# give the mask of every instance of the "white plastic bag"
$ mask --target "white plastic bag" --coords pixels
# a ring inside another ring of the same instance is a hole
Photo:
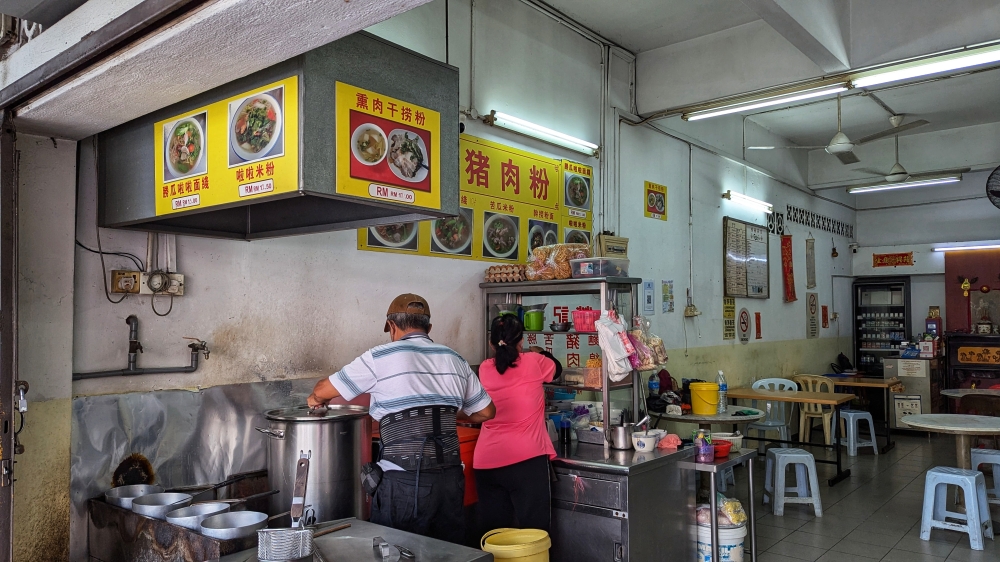
[[[627,348],[624,342],[628,341],[624,326],[614,318],[610,316],[608,311],[603,311],[601,317],[595,324],[599,338],[599,342],[603,355],[609,378],[615,382],[623,380],[632,370],[630,355],[635,351]]]

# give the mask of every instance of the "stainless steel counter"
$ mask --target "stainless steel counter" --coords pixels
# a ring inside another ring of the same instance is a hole
[[[694,448],[645,452],[609,450],[606,457],[603,446],[584,443],[555,448],[559,457],[552,462],[556,478],[552,483],[552,561],[557,562],[615,561],[619,562],[691,560],[695,558],[695,471],[679,468],[682,463],[691,461],[695,452]]]
[[[609,449],[606,457],[604,446],[575,442],[568,447],[556,445],[557,458],[552,461],[553,467],[560,467],[592,470],[600,472],[629,475],[635,475],[666,466],[676,461],[686,459],[694,454],[692,449],[655,449],[649,452],[640,452],[632,450],[621,450]]]
[[[351,527],[315,539],[314,549],[319,551],[324,559],[331,562],[366,561],[381,562],[381,557],[375,556],[372,546],[372,539],[378,535],[390,544],[402,546],[414,553],[417,561],[454,562],[493,562],[493,555],[482,551],[402,531],[360,520],[350,518],[333,522],[325,523],[321,526],[326,527],[345,522],[351,523]],[[258,562],[256,548],[221,558],[218,562]],[[398,552],[393,549],[392,560],[399,560]]]

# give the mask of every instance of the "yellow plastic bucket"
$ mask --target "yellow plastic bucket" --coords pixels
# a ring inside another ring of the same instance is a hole
[[[516,562],[548,562],[551,541],[547,532],[536,529],[523,529],[499,528],[486,533],[481,540],[481,549],[494,555],[495,559]]]
[[[693,415],[713,415],[717,414],[718,409],[719,389],[718,384],[714,383],[690,383],[692,411]]]

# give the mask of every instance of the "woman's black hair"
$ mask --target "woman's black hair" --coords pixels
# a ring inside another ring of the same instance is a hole
[[[517,316],[510,314],[505,314],[497,317],[491,322],[490,340],[495,349],[495,365],[498,372],[502,375],[509,368],[515,366],[519,357],[518,344],[522,341],[523,327],[521,322]]]

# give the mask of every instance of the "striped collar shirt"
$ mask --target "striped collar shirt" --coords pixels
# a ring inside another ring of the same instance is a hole
[[[416,407],[431,405],[454,406],[468,415],[482,410],[490,404],[491,400],[468,364],[458,353],[443,345],[435,343],[425,334],[411,334],[397,341],[378,346],[366,352],[338,372],[330,376],[329,380],[345,399],[350,400],[367,392],[371,397],[369,412],[372,418],[379,421],[388,414]]]

